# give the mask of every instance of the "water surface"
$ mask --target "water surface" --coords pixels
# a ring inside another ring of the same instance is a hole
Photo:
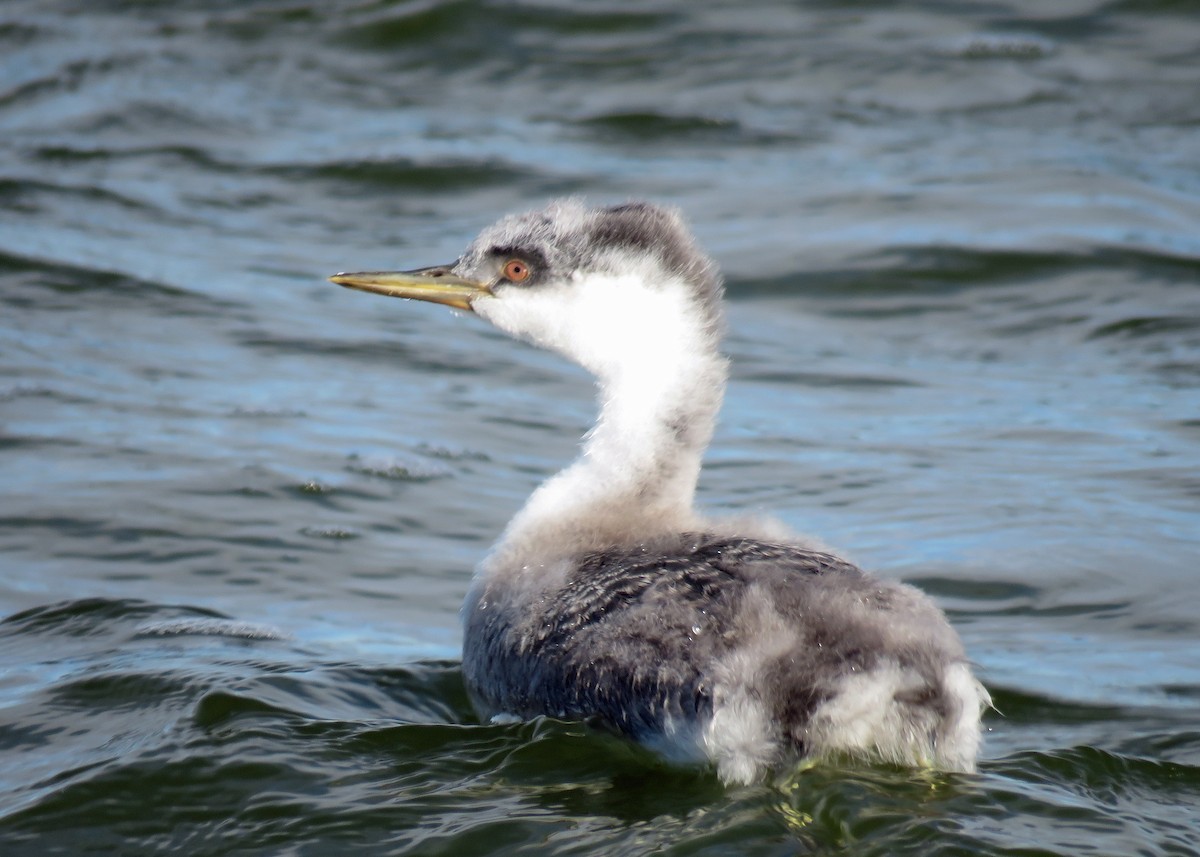
[[[340,2],[10,2],[0,9],[0,769],[0,844],[4,853],[427,854],[1197,854],[1200,798],[1200,133],[1200,17],[1185,4],[1108,2],[947,4]],[[882,768],[821,768],[760,788],[724,789],[710,772],[671,768],[624,742],[572,723],[479,724],[460,687],[458,607],[475,564],[532,487],[572,457],[594,411],[584,374],[448,311],[345,292],[323,281],[333,271],[445,263],[496,216],[568,193],[603,202],[645,197],[680,206],[728,275],[732,383],[700,491],[707,509],[774,516],[883,574],[921,585],[947,609],[996,701],[978,776],[939,776]]]

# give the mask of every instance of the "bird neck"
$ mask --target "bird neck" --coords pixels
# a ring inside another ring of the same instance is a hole
[[[600,415],[595,426],[586,437],[581,458],[539,487],[510,524],[487,565],[521,566],[621,545],[635,544],[653,537],[695,528],[699,523],[693,504],[702,458],[711,436],[723,395],[728,365],[704,331],[693,336],[654,340],[630,341],[622,359],[599,369]]]

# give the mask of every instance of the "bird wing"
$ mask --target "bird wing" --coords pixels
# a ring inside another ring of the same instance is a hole
[[[713,665],[739,644],[735,621],[747,588],[756,582],[772,588],[812,575],[859,573],[855,567],[832,556],[785,544],[689,533],[658,542],[591,553],[580,558],[563,586],[538,603],[537,616],[507,630],[507,638],[490,649],[496,654],[511,653],[512,663],[493,665],[492,673],[516,678],[495,708],[523,714],[594,717],[637,738],[664,731],[669,720],[694,722],[711,713]]]

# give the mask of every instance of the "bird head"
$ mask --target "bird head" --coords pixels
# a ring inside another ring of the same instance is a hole
[[[564,354],[602,376],[647,358],[671,343],[686,345],[697,338],[714,344],[720,333],[722,284],[714,262],[700,250],[677,211],[641,201],[608,207],[590,207],[575,199],[555,201],[542,210],[508,216],[483,230],[454,263],[409,271],[342,273],[329,278],[337,284],[364,291],[443,304],[474,313],[512,335]]]

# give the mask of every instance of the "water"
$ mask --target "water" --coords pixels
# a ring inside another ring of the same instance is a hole
[[[827,4],[375,2],[136,3],[11,0],[0,8],[0,616],[0,849],[5,854],[756,854],[1200,854],[1200,550],[1200,16],[1186,3]],[[332,271],[444,263],[494,217],[566,193],[603,201],[645,196],[681,206],[729,275],[732,386],[700,491],[707,508],[774,515],[884,574],[919,584],[944,604],[996,700],[978,776],[938,776],[881,768],[822,768],[777,784],[725,790],[710,772],[668,768],[637,748],[574,723],[478,724],[460,687],[458,606],[474,564],[537,481],[569,460],[593,412],[582,373],[445,310],[353,294],[323,282]]]

